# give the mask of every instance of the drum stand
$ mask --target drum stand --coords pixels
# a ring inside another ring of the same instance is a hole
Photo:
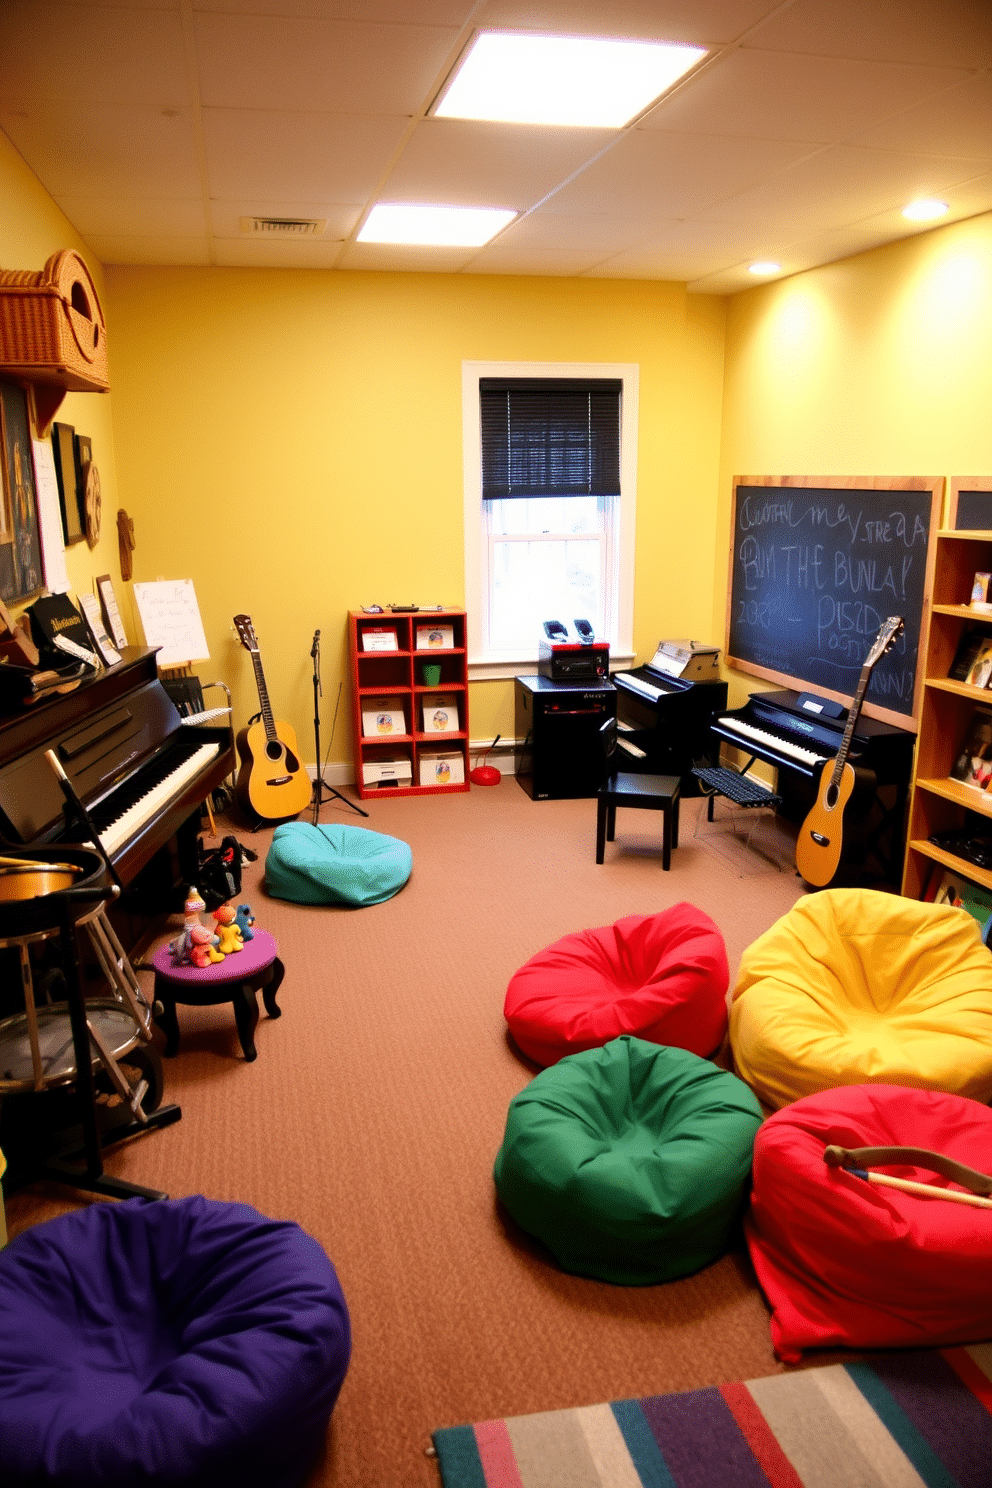
[[[161,1199],[168,1195],[104,1173],[101,1148],[149,1129],[172,1124],[181,1118],[181,1109],[174,1104],[146,1113],[142,1103],[149,1090],[144,1078],[133,1088],[120,1067],[118,1057],[138,1044],[151,1042],[153,1010],[142,994],[133,969],[104,912],[104,903],[118,888],[79,885],[46,896],[53,912],[46,925],[25,934],[0,935],[0,948],[18,948],[26,1013],[5,1020],[0,1029],[18,1042],[26,1029],[32,1073],[16,1068],[18,1051],[7,1061],[12,1068],[0,1072],[0,1091],[33,1090],[39,1092],[56,1085],[75,1083],[83,1137],[83,1153],[46,1160],[31,1178],[47,1178],[107,1197]],[[59,937],[61,966],[66,986],[66,1004],[39,1010],[35,1003],[29,951],[30,944]],[[85,1003],[81,985],[77,930],[85,927],[94,953],[113,995],[110,1004]],[[102,1138],[98,1122],[94,1065],[101,1065],[114,1088],[131,1113],[131,1121]],[[39,1012],[56,1041],[42,1053]],[[64,1038],[57,1040],[67,1026],[73,1054]],[[114,1026],[120,1046],[113,1052]]]

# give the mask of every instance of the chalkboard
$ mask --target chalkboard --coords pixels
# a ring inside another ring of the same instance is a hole
[[[954,478],[952,484],[948,528],[959,531],[992,531],[992,478]]]
[[[907,728],[916,725],[919,690],[918,653],[930,606],[935,531],[943,495],[943,479],[916,478],[738,477],[735,481],[725,658],[730,666],[799,690],[810,690],[846,703],[854,696],[867,652],[886,617],[902,616],[904,632],[872,671],[864,705],[865,713]]]

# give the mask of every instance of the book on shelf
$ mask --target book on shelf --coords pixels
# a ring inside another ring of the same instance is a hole
[[[457,701],[453,695],[433,694],[423,698],[423,733],[434,733],[457,732],[459,728],[459,715]]]
[[[926,899],[936,904],[948,904],[965,909],[983,928],[992,913],[992,891],[978,886],[959,873],[945,869],[935,869],[927,888]]]
[[[985,638],[964,680],[970,685],[982,688],[988,687],[992,676],[992,635]]]
[[[957,758],[950,772],[950,778],[981,791],[987,788],[992,777],[992,707],[980,706],[975,708]]]
[[[401,698],[389,697],[362,700],[362,711],[363,735],[367,737],[378,737],[390,735],[405,735],[407,731],[403,704]]]
[[[428,649],[452,649],[454,645],[454,625],[440,625],[422,626],[416,626],[416,646],[417,650]]]
[[[368,651],[398,651],[398,638],[396,629],[391,627],[364,627],[361,631],[363,650]]]
[[[969,679],[969,674],[977,662],[985,646],[992,644],[992,633],[987,626],[970,626],[962,631],[954,658],[948,675],[950,679],[963,682]]]

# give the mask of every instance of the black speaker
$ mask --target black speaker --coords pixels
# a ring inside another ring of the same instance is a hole
[[[516,779],[534,800],[593,797],[606,774],[599,731],[605,720],[616,716],[616,691],[611,683],[556,683],[541,675],[515,678]]]

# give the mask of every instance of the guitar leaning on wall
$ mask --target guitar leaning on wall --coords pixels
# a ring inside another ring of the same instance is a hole
[[[251,654],[261,709],[261,719],[238,732],[236,744],[241,761],[236,781],[235,794],[240,805],[247,813],[267,821],[281,821],[298,815],[311,801],[312,787],[308,772],[301,766],[295,732],[288,723],[274,721],[263,674],[259,648],[250,617],[240,613],[233,618],[240,641]]]
[[[846,853],[850,857],[852,846],[863,844],[874,786],[874,774],[850,765],[848,755],[872,670],[903,630],[903,618],[889,617],[878,632],[863,666],[856,694],[849,710],[847,723],[839,751],[833,762],[827,761],[822,767],[816,800],[799,831],[796,846],[796,868],[805,882],[815,888],[825,888],[836,878]]]

